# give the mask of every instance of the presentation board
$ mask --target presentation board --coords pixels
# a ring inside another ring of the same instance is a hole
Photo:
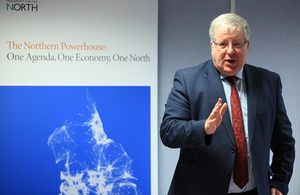
[[[85,1],[75,0],[71,1],[21,0],[0,0],[1,4],[0,69],[0,178],[0,194],[157,194],[157,20],[158,2],[150,0],[141,1],[135,0],[119,1],[115,0],[107,1],[99,0]]]

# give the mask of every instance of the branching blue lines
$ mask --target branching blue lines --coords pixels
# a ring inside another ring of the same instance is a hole
[[[122,145],[108,138],[104,131],[102,122],[101,120],[95,104],[92,100],[87,89],[87,96],[88,104],[87,108],[90,112],[90,116],[83,124],[79,124],[80,128],[78,129],[86,131],[85,134],[89,136],[88,142],[89,146],[89,150],[85,151],[87,157],[91,162],[74,160],[76,155],[75,150],[82,145],[76,144],[73,138],[76,132],[70,129],[79,125],[70,125],[73,123],[66,123],[62,126],[55,129],[48,139],[48,146],[52,149],[56,163],[64,163],[64,170],[61,171],[60,177],[62,181],[60,188],[61,195],[75,195],[79,194],[86,195],[121,195],[142,194],[138,189],[134,181],[137,180],[132,174],[131,165],[132,161],[127,154]]]

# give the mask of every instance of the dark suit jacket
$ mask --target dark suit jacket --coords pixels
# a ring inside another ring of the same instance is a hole
[[[161,126],[160,133],[162,141],[165,145],[171,148],[181,148],[180,155],[171,185],[169,191],[169,195],[227,195],[235,156],[235,143],[233,131],[228,110],[225,113],[221,124],[213,135],[204,136],[204,124],[219,98],[226,102],[224,90],[220,78],[219,73],[214,66],[211,60],[194,67],[180,70],[176,72],[174,80],[174,85],[167,101],[164,117]],[[254,174],[256,179],[258,192],[259,195],[266,195],[270,193],[270,186],[275,187],[285,195],[288,191],[288,184],[291,177],[295,155],[294,145],[294,141],[290,122],[287,116],[282,96],[282,90],[281,81],[279,75],[261,68],[245,64],[244,70],[247,93],[248,107],[248,127],[252,161]],[[269,160],[270,148],[274,155],[272,165],[269,165]],[[270,174],[274,174],[271,180]]]

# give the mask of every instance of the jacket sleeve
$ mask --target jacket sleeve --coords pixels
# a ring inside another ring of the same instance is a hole
[[[165,111],[164,115],[163,120],[160,127],[160,134],[163,144],[169,147],[174,148],[199,147],[204,144],[204,126],[205,120],[193,120],[191,114],[191,105],[186,79],[180,70],[176,72],[174,79],[173,87],[169,95],[167,102],[165,106]]]
[[[294,149],[295,141],[292,135],[292,131],[291,124],[287,116],[285,106],[283,101],[282,92],[282,86],[281,81],[278,75],[277,84],[277,100],[276,117],[275,122],[271,144],[271,148],[273,155],[271,167],[273,174],[272,178],[270,182],[270,185],[281,191],[283,194],[287,194],[288,190],[288,184],[290,180],[293,170],[293,165],[295,157],[295,147]]]

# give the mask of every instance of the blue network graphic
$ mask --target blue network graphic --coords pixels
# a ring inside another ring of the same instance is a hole
[[[63,169],[60,173],[60,178],[62,182],[60,186],[60,195],[89,195],[93,194],[98,195],[138,195],[142,194],[139,190],[134,182],[137,180],[133,175],[131,168],[132,161],[124,149],[121,144],[114,142],[114,140],[108,138],[104,131],[103,125],[96,107],[96,103],[92,101],[92,99],[87,88],[87,108],[90,114],[88,117],[82,116],[85,118],[85,122],[81,123],[66,122],[63,126],[56,128],[55,131],[49,136],[47,144],[52,150],[55,158],[56,164],[60,163],[64,163]],[[83,149],[84,151],[89,162],[85,160],[79,161],[80,158],[76,158],[77,153],[77,149],[81,147],[81,143],[76,143],[74,138],[77,132],[80,135],[79,131],[83,132],[89,138],[83,141],[89,146]]]

